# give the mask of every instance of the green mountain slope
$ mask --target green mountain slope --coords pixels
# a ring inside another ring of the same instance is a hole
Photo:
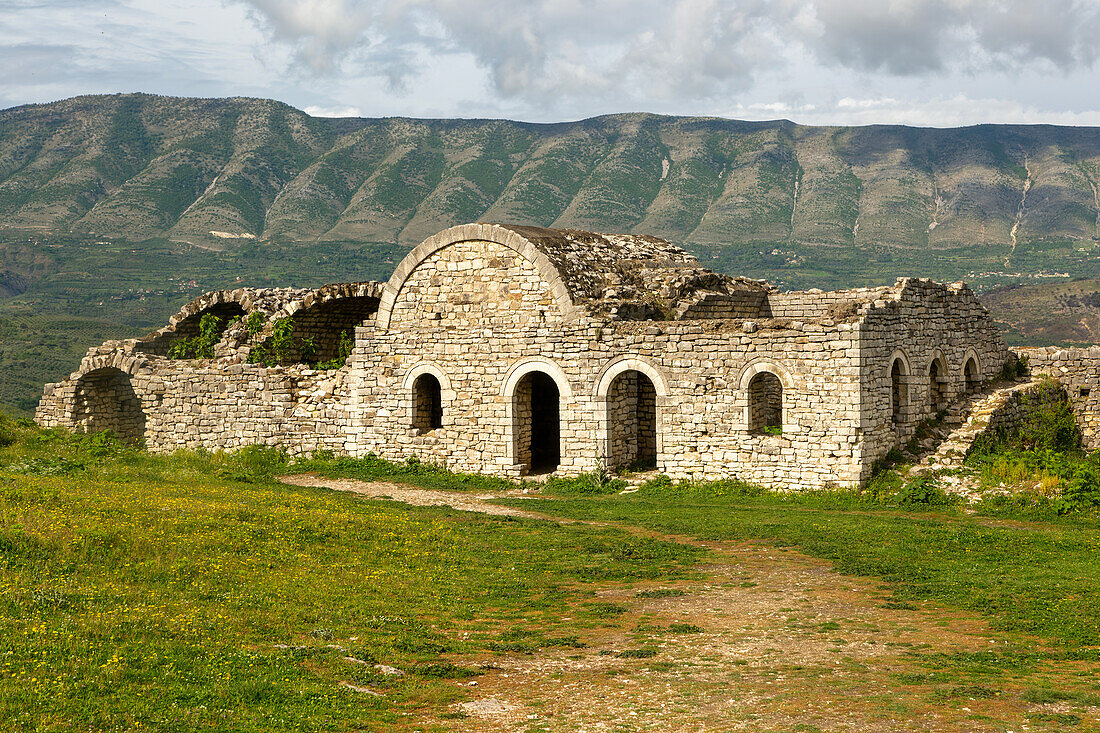
[[[533,124],[502,120],[318,119],[276,101],[249,98],[189,99],[133,94],[83,97],[0,111],[0,406],[24,412],[35,400],[33,385],[65,375],[83,349],[107,337],[130,336],[163,324],[169,314],[203,289],[242,284],[315,285],[334,280],[385,279],[405,251],[441,228],[468,221],[497,221],[654,234],[685,245],[715,270],[768,279],[781,286],[836,288],[890,282],[900,274],[969,281],[980,291],[1014,283],[1100,276],[1100,128],[992,125],[953,129],[800,126],[787,121],[756,122],[625,113],[569,123]],[[1100,326],[1060,323],[1084,317],[1071,305],[1013,322],[1014,338],[1089,339]],[[1019,313],[1031,296],[1026,292],[990,300],[991,306]]]
[[[1100,129],[1041,126],[984,126],[944,130],[883,126],[840,128],[627,114],[545,125],[495,120],[318,119],[274,101],[236,98],[207,100],[118,95],[85,97],[0,111],[0,230],[92,235],[137,240],[158,237],[221,249],[248,239],[295,242],[358,241],[411,245],[442,227],[469,220],[507,220],[546,225],[655,233],[686,244],[743,248],[756,244],[792,246],[809,258],[815,248],[842,248],[852,251],[936,252],[943,258],[971,263],[977,271],[1015,270],[1057,265],[1057,255],[1079,260],[1095,245],[1100,214]]]

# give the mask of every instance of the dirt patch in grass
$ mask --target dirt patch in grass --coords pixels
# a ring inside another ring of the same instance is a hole
[[[699,568],[702,579],[669,584],[622,584],[602,588],[575,610],[576,644],[531,649],[526,653],[489,653],[460,662],[481,664],[485,672],[472,679],[454,681],[466,698],[429,723],[454,731],[830,730],[999,731],[1031,728],[1093,730],[1100,726],[1100,709],[1084,704],[1050,714],[1051,703],[1026,692],[1037,687],[1082,689],[1095,684],[1100,674],[1093,664],[1053,664],[1043,661],[1015,669],[996,660],[1017,658],[1019,649],[1041,646],[1033,639],[994,632],[980,617],[928,603],[898,601],[876,581],[840,576],[826,562],[760,542],[701,542],[679,537],[666,537],[710,549],[710,562]],[[500,494],[475,495],[417,489],[401,485],[297,476],[285,480],[299,485],[324,486],[372,497],[507,516],[546,517],[489,503]],[[952,660],[988,660],[976,665]]]
[[[309,474],[299,474],[279,478],[284,483],[298,486],[323,487],[353,493],[372,499],[387,499],[417,506],[447,506],[459,510],[476,512],[497,516],[508,516],[545,519],[544,515],[492,504],[487,500],[505,497],[523,497],[529,494],[522,490],[498,493],[470,494],[417,488],[392,482],[374,481],[363,481],[355,479],[331,479]]]

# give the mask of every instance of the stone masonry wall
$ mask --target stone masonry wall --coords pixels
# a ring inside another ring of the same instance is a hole
[[[531,265],[497,243],[464,242],[438,251],[413,271],[394,303],[389,330],[362,327],[357,338],[371,347],[356,351],[352,364],[353,391],[360,406],[357,453],[374,452],[396,460],[412,455],[459,470],[521,475],[526,469],[521,451],[525,441],[524,406],[514,391],[526,370],[538,369],[553,375],[561,393],[561,474],[593,470],[610,456],[607,389],[616,371],[633,358],[655,375],[658,466],[674,477],[720,477],[732,475],[767,485],[801,488],[859,481],[859,382],[857,333],[853,324],[782,323],[729,321],[665,322],[611,322],[585,318],[563,319],[547,284]],[[748,379],[768,368],[790,383],[784,390],[784,434],[752,435],[746,422]],[[425,435],[410,429],[413,384],[418,370],[429,368],[443,375],[443,426]]]
[[[179,449],[231,450],[257,444],[283,447],[293,454],[305,454],[321,449],[345,452],[349,449],[347,433],[349,395],[343,390],[347,371],[317,371],[298,366],[267,368],[255,365],[201,360],[175,360],[133,352],[134,342],[108,342],[111,346],[85,358],[78,373],[66,382],[47,386],[35,418],[44,427],[66,426],[82,432],[110,429],[125,438],[143,440],[151,451],[164,452]],[[136,404],[140,404],[141,419],[134,417]]]
[[[1090,451],[1100,449],[1100,345],[1087,348],[1062,348],[1056,347],[1034,348],[1017,348],[1017,353],[1027,357],[1031,375],[1048,375],[1056,379],[1064,386],[1081,430],[1085,447]]]
[[[460,240],[425,249],[400,267],[391,284],[339,284],[312,291],[229,291],[207,295],[182,310],[173,325],[230,300],[269,317],[264,331],[251,337],[236,323],[210,360],[168,360],[145,341],[109,342],[90,352],[70,379],[47,387],[37,414],[40,423],[92,430],[107,427],[160,451],[181,448],[234,449],[253,444],[280,446],[297,455],[320,449],[401,460],[410,456],[461,471],[524,476],[557,434],[558,474],[568,475],[655,458],[658,468],[674,478],[718,479],[732,476],[761,485],[793,489],[855,484],[868,476],[871,463],[910,435],[919,420],[933,413],[929,376],[932,359],[943,365],[940,387],[948,400],[964,389],[963,365],[972,357],[986,380],[998,374],[1008,354],[985,311],[966,288],[905,279],[893,287],[831,293],[773,294],[747,281],[745,296],[697,291],[677,320],[622,321],[569,300],[574,296],[544,262],[496,241]],[[322,372],[300,365],[270,368],[244,363],[250,347],[270,336],[273,317],[293,314],[306,334],[323,339],[355,322],[355,348],[346,366]],[[442,420],[426,419],[424,393],[417,404],[417,379],[438,381]],[[903,420],[892,421],[890,366],[902,359]],[[546,395],[558,394],[557,423],[547,424]],[[584,282],[599,286],[600,272],[590,272]],[[760,430],[780,423],[781,434]],[[698,305],[697,319],[682,317]]]
[[[860,367],[863,390],[861,401],[861,431],[866,440],[865,475],[869,475],[872,463],[882,457],[893,447],[903,443],[912,435],[920,421],[934,416],[936,399],[930,379],[930,368],[934,358],[944,365],[947,373],[939,378],[940,399],[953,400],[966,392],[964,370],[965,362],[972,357],[977,361],[982,382],[996,378],[1011,355],[985,309],[968,288],[960,284],[944,285],[925,280],[902,279],[889,297],[874,301],[863,308],[864,318],[860,326]],[[901,364],[901,413],[898,422],[893,421],[891,368],[896,358]]]

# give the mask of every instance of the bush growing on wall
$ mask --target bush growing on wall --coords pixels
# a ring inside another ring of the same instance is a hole
[[[312,338],[294,338],[295,323],[292,317],[277,318],[273,323],[272,335],[268,340],[256,346],[250,351],[248,361],[266,366],[273,366],[298,362],[310,363],[316,358],[316,348]]]
[[[212,359],[215,355],[215,346],[220,341],[223,330],[222,325],[222,319],[210,313],[202,316],[199,326],[199,335],[195,337],[178,341],[169,348],[168,357],[174,359]]]

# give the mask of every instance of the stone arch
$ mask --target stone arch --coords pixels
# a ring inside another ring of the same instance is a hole
[[[291,336],[295,343],[308,341],[313,348],[309,362],[330,362],[340,355],[341,338],[346,334],[353,344],[355,340],[355,328],[374,318],[379,306],[382,289],[380,284],[372,282],[357,283],[339,283],[327,285],[309,293],[304,297],[289,303],[271,316],[259,339],[266,344],[275,321],[288,316],[293,319],[294,328]],[[305,355],[296,353],[297,360],[301,361]]]
[[[75,381],[72,411],[72,425],[75,432],[90,433],[110,430],[122,440],[133,443],[143,442],[145,435],[146,419],[141,398],[137,394],[131,382],[131,375],[116,366],[101,366],[81,374]]]
[[[927,373],[929,383],[928,388],[928,399],[929,411],[933,414],[947,408],[949,396],[949,372],[946,359],[941,350],[937,348],[933,352],[928,364]]]
[[[638,356],[620,356],[608,362],[601,371],[597,381],[595,394],[597,398],[606,397],[608,389],[613,379],[625,371],[632,370],[640,372],[648,377],[652,383],[658,397],[667,397],[669,393],[666,379],[662,371],[645,358]]]
[[[891,422],[895,425],[903,425],[908,422],[910,409],[910,399],[909,390],[912,373],[909,358],[903,350],[897,348],[890,358],[888,375],[890,387],[890,406]]]
[[[983,381],[981,363],[976,352],[973,348],[968,348],[964,356],[961,377],[964,394],[971,394],[980,391]]]
[[[512,366],[504,381],[502,393],[507,405],[506,436],[510,462],[521,474],[552,473],[562,463],[561,424],[567,413],[567,405],[572,398],[572,392],[565,374],[557,364],[543,357],[529,357]]]
[[[767,359],[758,359],[751,362],[742,369],[738,381],[739,392],[744,395],[743,422],[745,431],[751,434],[769,434],[768,428],[778,428],[778,432],[789,433],[795,430],[789,414],[789,393],[795,388],[795,382],[789,370],[778,361]]]
[[[438,365],[424,361],[408,371],[403,381],[402,393],[407,401],[407,423],[414,434],[423,434],[442,427],[449,423],[446,406],[453,401],[456,395],[446,374]]]
[[[598,380],[595,396],[598,416],[598,439],[602,449],[601,454],[608,468],[617,468],[635,465],[646,468],[660,467],[662,450],[661,410],[668,394],[667,382],[659,369],[641,357],[625,356],[613,360],[604,367]]]
[[[558,269],[549,258],[529,241],[514,231],[494,224],[467,224],[449,228],[430,237],[415,248],[399,263],[383,290],[375,320],[380,329],[385,330],[389,328],[393,308],[408,278],[419,265],[437,252],[452,245],[469,241],[489,241],[509,248],[532,263],[545,282],[549,284],[555,300],[563,316],[571,316],[575,311],[573,301]]]
[[[183,308],[172,320],[169,326],[138,342],[139,350],[143,352],[163,356],[167,355],[175,343],[199,336],[202,319],[209,314],[219,319],[219,333],[223,336],[233,318],[244,318],[249,312],[239,300],[227,296],[221,292],[216,292],[210,299],[194,301]]]

